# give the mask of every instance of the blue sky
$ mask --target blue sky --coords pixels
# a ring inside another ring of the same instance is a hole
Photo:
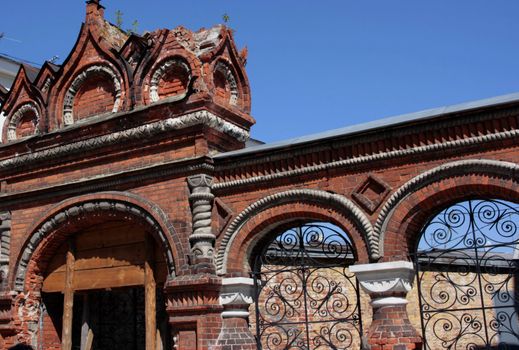
[[[252,88],[253,115],[257,121],[252,135],[264,141],[274,141],[364,122],[399,114],[519,91],[519,0],[324,0],[320,1],[298,0],[150,0],[142,1],[104,0],[107,18],[115,22],[115,10],[120,9],[124,14],[125,25],[129,27],[134,19],[138,19],[140,31],[174,27],[180,24],[194,30],[222,22],[222,15],[227,12],[239,46],[250,49],[247,70]],[[84,16],[84,2],[80,0],[24,1],[3,1],[0,17],[0,31],[13,40],[0,40],[0,52],[40,63],[57,54],[62,61],[71,49]]]

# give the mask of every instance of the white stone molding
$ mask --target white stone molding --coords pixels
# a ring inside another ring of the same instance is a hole
[[[175,57],[176,58],[171,58],[160,64],[156,69],[152,75],[150,82],[149,99],[150,97],[151,102],[156,102],[160,100],[159,91],[159,85],[160,81],[168,71],[169,69],[178,67],[185,71],[188,77],[186,84],[186,91],[183,93],[176,96],[171,97],[171,102],[178,101],[184,98],[187,94],[187,90],[190,84],[192,78],[191,71],[189,67],[181,58]]]
[[[415,274],[413,263],[406,261],[389,262],[366,264],[350,266],[350,270],[356,277],[364,291],[368,293],[372,299],[371,303],[373,307],[391,306],[398,305],[407,304],[407,300],[403,297],[394,296],[394,294],[400,294],[404,296],[412,289],[412,285]]]
[[[230,67],[227,63],[220,60],[217,62],[214,71],[221,73],[229,84],[231,96],[229,101],[230,105],[236,106],[238,103],[238,98],[239,94],[237,81]]]
[[[42,92],[44,92],[44,93],[48,91],[51,85],[52,81],[52,80],[49,76],[45,81],[43,86],[42,88]]]
[[[252,304],[254,301],[253,297],[254,289],[254,282],[253,278],[238,277],[234,278],[224,278],[222,281],[222,289],[220,295],[220,303],[225,309],[222,313],[222,317],[225,318],[236,317],[245,318],[249,317],[248,309],[244,309],[244,306]]]
[[[44,150],[16,156],[0,161],[0,169],[8,169],[39,161],[43,161],[77,153],[81,153],[87,151],[114,144],[123,143],[133,140],[148,139],[164,132],[183,129],[197,125],[205,125],[230,136],[240,141],[245,142],[249,137],[249,132],[246,130],[221,118],[206,110],[202,110],[183,115],[172,117],[153,123],[147,124],[113,133],[49,148]]]
[[[36,119],[34,122],[35,128],[35,134],[37,131],[37,127],[40,117],[39,113],[37,109],[34,105],[30,103],[26,103],[17,109],[15,113],[10,117],[7,132],[7,140],[12,141],[17,139],[16,130],[19,123],[24,114],[28,112],[34,112]]]
[[[84,81],[92,74],[100,73],[109,76],[112,80],[115,92],[115,100],[112,113],[116,113],[120,109],[121,96],[122,92],[121,85],[121,80],[110,66],[102,65],[94,65],[89,67],[77,75],[73,81],[66,94],[64,99],[63,114],[63,122],[65,126],[72,125],[74,122],[73,109],[75,96],[81,87]]]

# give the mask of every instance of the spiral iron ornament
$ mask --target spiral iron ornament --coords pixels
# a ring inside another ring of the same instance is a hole
[[[297,226],[284,231],[268,242],[257,256],[254,265],[256,312],[256,324],[258,349],[360,349],[362,329],[360,314],[359,291],[357,282],[353,274],[348,271],[348,266],[355,261],[355,253],[349,239],[341,230],[331,224],[312,223]]]
[[[443,210],[433,217],[423,228],[415,256],[423,336],[426,349],[519,349],[519,319],[517,313],[519,306],[519,205],[501,200],[490,200],[476,199],[458,203]]]

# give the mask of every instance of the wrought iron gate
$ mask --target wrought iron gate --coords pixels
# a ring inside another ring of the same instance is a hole
[[[519,349],[519,321],[518,317],[519,293],[519,206],[511,203],[499,200],[469,200],[450,207],[442,211],[430,220],[424,227],[415,258],[424,344],[426,349]]]
[[[256,287],[255,298],[256,325],[258,349],[339,349],[360,348],[360,339],[362,331],[358,284],[353,274],[348,271],[348,266],[355,261],[354,250],[346,235],[333,225],[327,224],[304,224],[284,231],[265,245],[256,260],[253,273]]]

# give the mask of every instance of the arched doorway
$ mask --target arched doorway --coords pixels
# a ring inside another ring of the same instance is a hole
[[[167,318],[162,290],[168,274],[168,270],[162,248],[144,226],[117,219],[85,228],[69,236],[54,252],[48,263],[43,275],[42,294],[42,308],[40,327],[40,343],[46,349],[56,348],[85,350],[104,349],[165,349],[169,347],[169,334]]]
[[[501,200],[474,199],[457,203],[442,210],[431,218],[422,229],[415,256],[421,320],[425,349],[515,349],[519,347],[518,291],[519,253],[519,205]]]
[[[360,348],[362,329],[358,283],[353,275],[347,268],[356,261],[356,254],[346,233],[336,226],[329,223],[312,222],[286,225],[276,230],[269,237],[258,244],[252,264],[255,289],[255,317],[250,318],[255,324],[258,349],[339,349]]]

